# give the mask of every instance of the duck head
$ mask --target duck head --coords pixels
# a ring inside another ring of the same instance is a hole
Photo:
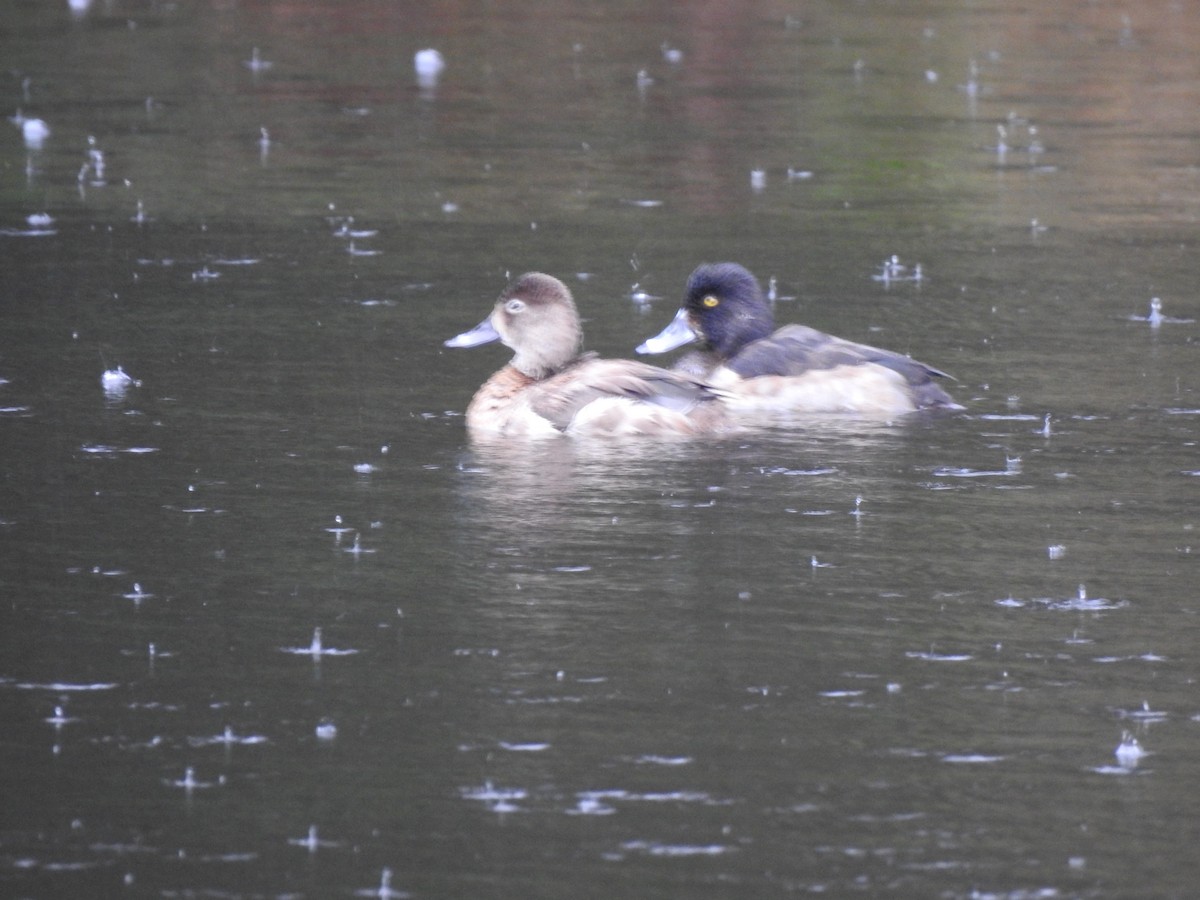
[[[457,348],[478,346],[498,340],[515,352],[512,366],[533,379],[542,379],[559,370],[578,355],[582,341],[582,330],[577,310],[569,289],[558,279],[542,273],[527,273],[510,284],[501,294],[488,318],[475,327],[444,342],[444,346]]]
[[[638,346],[635,351],[642,354],[667,352],[692,341],[699,341],[704,348],[726,358],[731,357],[742,347],[750,342],[770,335],[774,327],[772,312],[755,277],[739,263],[700,264],[689,277],[683,303],[672,322],[661,332]]]

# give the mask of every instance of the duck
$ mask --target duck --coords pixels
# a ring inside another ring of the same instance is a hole
[[[515,352],[510,362],[490,377],[476,393],[465,411],[466,425],[472,434],[509,437],[551,437],[564,435],[602,437],[690,435],[721,431],[724,413],[717,401],[719,394],[697,378],[634,360],[603,359],[594,353],[582,353],[582,325],[572,294],[562,281],[545,273],[531,272],[520,276],[503,290],[489,315],[476,327],[443,342],[448,348],[471,348],[499,341]]]
[[[921,410],[962,409],[936,381],[951,378],[947,373],[900,353],[846,340],[804,325],[790,324],[775,330],[773,313],[754,274],[736,262],[703,263],[690,274],[681,308],[667,327],[635,348],[638,354],[660,354],[697,341],[700,349],[683,357],[672,369],[698,378],[716,390],[723,404],[737,412],[827,413],[854,413],[887,417]]]

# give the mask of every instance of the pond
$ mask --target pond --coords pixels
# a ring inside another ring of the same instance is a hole
[[[0,747],[0,892],[11,896],[307,897],[1188,896],[1200,811],[1196,772],[1200,386],[1195,268],[1200,197],[1200,18],[1183,2],[981,5],[963,0],[640,4],[272,3],[0,0],[5,116],[0,132],[0,703],[8,728]],[[565,280],[580,306],[589,350],[622,358],[669,321],[698,262],[736,259],[775,287],[775,317],[908,354],[948,372],[961,412],[880,420],[816,415],[710,438],[476,443],[462,421],[474,389],[508,359],[501,346],[446,350],[441,342],[479,322],[510,278],[537,269]],[[413,56],[432,47],[445,66],[419,80]]]

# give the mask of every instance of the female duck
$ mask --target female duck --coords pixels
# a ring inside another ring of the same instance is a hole
[[[595,354],[579,354],[583,330],[569,289],[560,280],[541,273],[528,273],[504,289],[488,318],[475,328],[444,342],[446,347],[472,347],[498,340],[516,352],[512,360],[481,387],[466,410],[467,425],[472,431],[510,436],[550,436],[564,434],[619,436],[640,435],[693,434],[720,429],[723,413],[714,393],[697,379],[636,361],[598,359]]]
[[[683,305],[667,328],[636,348],[639,354],[661,353],[698,340],[702,349],[681,359],[674,369],[700,377],[721,392],[724,402],[734,409],[811,413],[853,412],[889,416],[921,409],[962,409],[933,379],[949,377],[945,373],[899,353],[847,341],[801,325],[788,325],[774,331],[773,315],[754,275],[737,263],[702,264],[689,276]]]

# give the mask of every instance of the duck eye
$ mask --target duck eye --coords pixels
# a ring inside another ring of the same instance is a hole
[[[720,299],[713,295],[708,295],[701,301],[703,306],[710,309],[717,307],[720,303]]]
[[[512,298],[505,305],[506,310],[511,313],[520,313],[525,307],[525,302],[518,298]]]

